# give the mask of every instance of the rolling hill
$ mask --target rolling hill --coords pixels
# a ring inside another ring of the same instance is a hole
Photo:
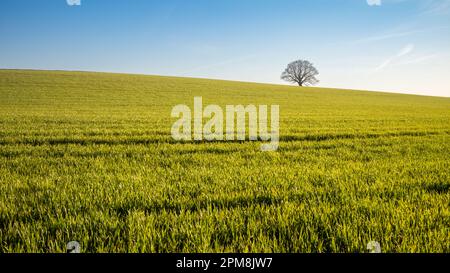
[[[79,240],[83,252],[366,252],[367,242],[379,241],[383,252],[450,252],[450,98],[432,97],[361,91],[313,88],[201,79],[119,74],[54,71],[0,70],[0,252],[65,252],[66,242]],[[280,105],[280,146],[277,152],[261,152],[256,141],[224,142],[175,142],[170,136],[172,107],[178,104],[192,105],[194,96],[202,96],[204,104]]]

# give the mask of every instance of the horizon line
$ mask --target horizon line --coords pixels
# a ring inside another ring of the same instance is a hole
[[[341,88],[328,87],[314,86],[299,86],[291,84],[271,83],[258,82],[237,80],[233,80],[217,78],[207,78],[191,76],[185,76],[163,75],[151,74],[137,73],[123,72],[103,71],[67,69],[51,69],[29,68],[4,68],[0,67],[0,71],[2,70],[29,71],[67,72],[90,73],[101,73],[106,74],[127,75],[144,76],[159,77],[164,77],[186,79],[196,79],[203,80],[220,81],[240,83],[258,84],[265,85],[271,85],[296,88],[301,88],[337,90],[350,91],[369,92],[373,93],[394,94],[398,95],[419,96],[423,97],[444,98],[448,99],[450,97],[442,96],[429,95],[419,94],[414,94],[404,93],[400,91],[395,91],[391,92],[385,91],[363,89]]]

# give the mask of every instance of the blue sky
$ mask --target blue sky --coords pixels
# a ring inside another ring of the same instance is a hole
[[[0,68],[65,69],[198,77],[273,83],[283,83],[279,77],[288,62],[298,59],[307,59],[314,63],[319,71],[319,86],[388,91],[450,97],[450,0],[175,0],[81,0],[79,5],[67,5],[78,0],[2,0],[0,4]]]

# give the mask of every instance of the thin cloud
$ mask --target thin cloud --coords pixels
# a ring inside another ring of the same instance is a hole
[[[382,2],[381,0],[366,0],[367,4],[370,6],[381,6]]]
[[[442,55],[437,53],[436,53],[434,54],[425,55],[421,56],[418,56],[414,58],[401,63],[403,65],[409,64],[413,64],[422,63],[430,60],[435,59],[440,56]]]
[[[386,60],[376,68],[375,69],[376,73],[378,71],[380,71],[382,70],[386,67],[392,62],[393,58],[392,56],[391,58],[390,58]]]
[[[437,15],[448,14],[450,13],[450,0],[428,0],[425,5],[423,14]]]
[[[401,50],[397,55],[396,57],[400,57],[404,56],[408,54],[414,50],[414,46],[413,44],[409,44],[407,45],[403,48]]]
[[[66,0],[67,4],[67,5],[72,6],[80,6],[81,4],[81,0]]]
[[[397,60],[407,55],[413,51],[414,49],[414,44],[409,44],[405,46],[395,55],[390,57],[384,61],[377,67],[375,68],[375,72],[381,71],[382,70]]]
[[[410,36],[416,34],[424,33],[434,31],[446,29],[450,28],[449,26],[442,26],[440,27],[434,27],[422,29],[413,30],[401,31],[390,32],[388,33],[377,35],[372,36],[356,40],[351,43],[355,44],[358,44],[374,42],[382,41],[396,38]]]
[[[365,43],[370,42],[381,41],[385,40],[400,37],[407,36],[421,32],[418,30],[414,31],[410,31],[400,32],[388,33],[386,34],[373,36],[361,39],[355,41],[355,43]]]

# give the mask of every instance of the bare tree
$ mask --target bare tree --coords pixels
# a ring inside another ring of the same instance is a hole
[[[311,85],[316,85],[319,81],[316,77],[319,73],[317,69],[313,65],[313,64],[308,61],[304,60],[298,60],[288,64],[288,65],[284,72],[282,73],[281,78],[282,79],[289,82],[296,83],[300,86]]]

